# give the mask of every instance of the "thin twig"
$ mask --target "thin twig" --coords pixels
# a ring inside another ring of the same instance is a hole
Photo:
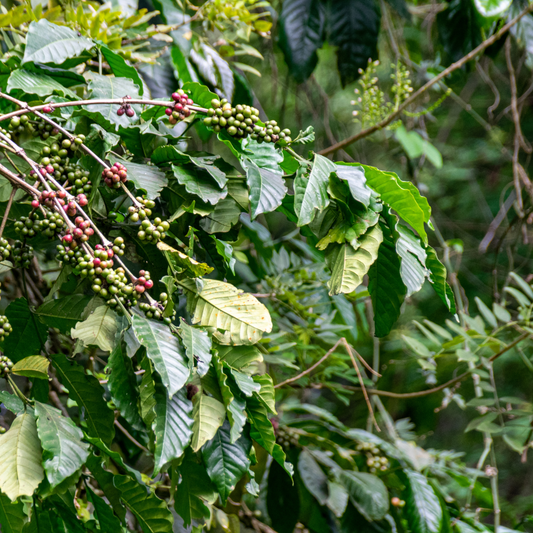
[[[126,437],[129,440],[136,446],[143,451],[148,454],[150,454],[149,450],[136,440],[116,419],[115,420],[114,424]]]
[[[506,24],[496,33],[484,41],[473,50],[462,58],[451,65],[436,76],[431,79],[419,89],[412,94],[396,111],[377,124],[343,140],[317,153],[322,155],[326,155],[345,147],[371,134],[384,128],[400,116],[403,111],[420,96],[425,93],[428,89],[465,64],[473,59],[479,54],[498,40],[524,17],[533,10],[533,4],[529,4],[522,12]]]
[[[0,238],[1,240],[8,218],[9,214],[14,198],[15,195],[17,191],[17,187],[13,187],[9,198],[3,218],[0,227]]]

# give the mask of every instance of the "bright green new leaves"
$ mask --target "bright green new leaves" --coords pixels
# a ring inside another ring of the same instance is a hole
[[[32,62],[37,63],[54,63],[58,65],[71,58],[78,56],[83,52],[91,49],[95,45],[91,40],[81,36],[75,30],[62,26],[48,22],[45,18],[37,22],[31,22],[26,39],[26,46],[22,63]]]
[[[380,247],[377,259],[368,272],[369,279],[368,288],[371,295],[374,314],[375,334],[378,338],[388,334],[400,315],[401,309],[407,290],[402,279],[400,270],[401,266],[396,250],[398,234],[394,229],[382,223],[383,241]]]
[[[137,408],[137,404],[139,396],[139,391],[131,360],[124,355],[119,342],[110,355],[106,369],[109,374],[108,383],[109,390],[114,403],[126,421],[136,429],[143,429],[142,421]]]
[[[342,293],[351,293],[362,283],[364,278],[371,266],[377,260],[378,250],[383,239],[383,233],[380,226],[375,226],[360,239],[360,246],[356,251],[350,243],[336,245],[329,250],[326,259],[328,265],[331,270],[331,277],[328,283],[331,295]]]
[[[200,376],[204,376],[208,371],[212,356],[211,352],[212,344],[211,339],[207,333],[204,330],[188,325],[183,319],[180,323],[179,330],[188,358],[192,361],[197,360],[197,371]]]
[[[202,288],[198,289],[195,279],[187,279],[177,282],[187,293],[189,311],[193,317],[192,322],[202,326],[213,327],[226,332],[224,336],[216,333],[217,338],[224,344],[255,344],[261,337],[264,332],[269,332],[273,329],[270,315],[266,307],[250,294],[244,293],[230,284],[216,280],[208,279],[201,280]]]
[[[143,316],[135,314],[132,320],[133,329],[136,336],[139,341],[146,349],[147,356],[153,363],[155,368],[167,390],[169,399],[185,385],[189,377],[189,368],[178,339],[172,335],[167,325],[158,321],[148,319]]]
[[[404,472],[408,482],[408,495],[406,499],[406,503],[405,512],[409,522],[410,529],[415,533],[439,533],[441,530],[442,518],[442,509],[438,498],[425,476],[417,472],[405,468]]]
[[[282,468],[292,477],[294,469],[292,464],[285,461],[286,457],[282,447],[276,443],[276,437],[274,433],[272,424],[268,417],[267,410],[258,399],[253,397],[246,400],[248,418],[251,424],[250,437],[265,449]]]
[[[374,475],[368,473],[360,472],[343,471],[340,475],[340,480],[347,490],[349,494],[351,502],[364,517],[369,521],[380,520],[384,518],[388,511],[389,507],[389,498],[387,488],[381,479]]]
[[[232,443],[230,437],[230,424],[226,421],[223,426],[219,428],[214,438],[203,447],[202,454],[209,477],[216,487],[221,498],[223,505],[226,505],[227,498],[235,488],[236,484],[248,470],[250,463],[248,456],[251,448],[251,441],[242,435],[236,442]]]
[[[21,501],[14,503],[4,494],[0,493],[0,523],[2,526],[3,533],[21,533],[26,522],[27,518],[24,512],[24,507]]]
[[[52,487],[56,486],[79,470],[87,459],[89,446],[82,442],[83,432],[68,418],[64,417],[57,408],[35,401],[35,414],[37,418],[37,429],[43,450],[44,468],[49,482]]]
[[[303,226],[312,222],[315,218],[316,210],[322,211],[330,204],[330,198],[327,190],[330,174],[336,170],[336,166],[328,159],[316,153],[313,165],[308,177],[304,176],[308,167],[300,167],[294,182],[294,191],[295,189],[294,204],[295,210],[298,217],[298,226]]]
[[[71,329],[71,337],[75,339],[79,339],[85,346],[92,345],[98,346],[102,350],[108,352],[113,350],[119,325],[116,314],[108,305],[101,305],[94,310],[84,321],[77,323],[76,327]]]
[[[28,356],[38,354],[47,337],[47,327],[38,320],[28,307],[27,301],[22,297],[13,301],[7,308],[5,314],[14,330],[11,333],[4,342],[4,352],[11,360],[15,362]]]
[[[155,416],[152,426],[155,437],[155,462],[153,476],[157,475],[169,462],[180,457],[189,443],[193,434],[193,420],[192,416],[193,406],[187,395],[186,388],[181,389],[169,400],[164,387],[156,385],[155,406]]]
[[[30,378],[43,379],[48,379],[48,370],[49,362],[47,358],[40,356],[30,356],[18,361],[11,370],[13,374]]]
[[[361,165],[364,169],[367,183],[372,189],[381,195],[381,199],[395,211],[405,221],[416,230],[425,243],[427,244],[427,236],[424,224],[429,223],[431,212],[429,205],[426,198],[422,197],[416,187],[409,182],[405,182],[399,179],[397,175],[391,172],[385,172],[369,166]]]
[[[80,418],[83,414],[86,422],[89,435],[101,439],[104,443],[109,444],[112,442],[114,434],[114,413],[108,406],[103,397],[105,391],[94,376],[86,375],[84,369],[79,365],[73,361],[69,360],[63,355],[58,354],[52,356],[52,362],[59,379],[69,392],[69,396],[76,402],[80,410]]]
[[[218,429],[224,422],[226,411],[224,404],[212,397],[207,396],[200,391],[193,398],[193,416],[194,420],[193,431],[193,435],[191,444],[193,451],[197,451],[208,441],[214,437]]]
[[[13,422],[10,428],[5,434],[0,436],[0,481],[0,490],[12,500],[24,495],[31,496],[44,477],[44,472],[41,464],[42,456],[41,446],[37,432],[35,416],[28,412],[19,415]]]
[[[114,476],[113,481],[114,485],[120,492],[120,498],[137,519],[144,533],[172,533],[173,529],[172,526],[174,521],[171,513],[168,509],[166,503],[158,498],[139,483],[127,476]]]

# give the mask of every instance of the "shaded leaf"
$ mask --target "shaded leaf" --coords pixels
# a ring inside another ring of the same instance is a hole
[[[307,490],[316,498],[320,505],[325,505],[329,497],[328,490],[327,476],[323,471],[310,452],[305,449],[304,448],[298,457],[298,472]]]
[[[38,308],[36,313],[39,317],[47,326],[57,328],[63,333],[69,333],[72,328],[81,320],[84,313],[91,298],[91,297],[77,293],[56,299],[51,299],[43,304]],[[65,276],[64,281],[67,281]]]
[[[389,507],[389,498],[386,486],[381,479],[374,475],[368,473],[360,472],[343,471],[340,475],[340,480],[348,491],[352,503],[363,516],[369,521],[380,520],[384,518],[388,511]]]
[[[405,513],[411,530],[415,533],[438,533],[441,531],[442,519],[442,511],[439,500],[425,476],[417,472],[405,468],[404,472],[408,482],[408,494],[406,501]]]

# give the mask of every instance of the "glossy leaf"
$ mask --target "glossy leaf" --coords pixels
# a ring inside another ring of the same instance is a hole
[[[44,467],[48,481],[53,488],[79,470],[84,464],[89,454],[89,446],[82,441],[83,433],[73,422],[70,418],[65,418],[57,408],[35,401],[35,414],[37,418],[37,429],[43,450]]]
[[[192,323],[212,327],[225,331],[227,337],[222,338],[224,344],[253,344],[261,338],[263,332],[270,332],[272,328],[272,323],[270,315],[266,307],[250,294],[244,293],[230,284],[210,279],[204,279],[200,291],[194,279],[188,279],[177,282],[187,293],[189,311],[193,316]]]
[[[41,97],[46,97],[51,94],[55,93],[65,97],[75,98],[76,94],[63,86],[53,78],[44,74],[30,71],[23,69],[18,69],[13,72],[9,78],[7,86],[7,91],[19,90],[28,94],[34,94]]]
[[[362,203],[365,207],[369,207],[372,194],[372,191],[366,183],[364,168],[358,164],[336,163],[336,168],[335,173],[338,178],[346,182],[354,199]]]
[[[94,376],[87,375],[82,367],[72,360],[68,360],[64,355],[52,355],[52,362],[58,377],[62,384],[67,388],[69,395],[77,404],[80,410],[80,418],[82,413],[87,425],[88,432],[91,436],[101,439],[104,443],[109,444],[112,442],[114,434],[114,413],[108,406],[103,397],[105,391],[98,381]]]
[[[153,476],[157,475],[169,462],[182,456],[193,435],[193,420],[192,416],[193,406],[187,395],[186,389],[181,389],[169,400],[164,387],[156,385],[155,404],[155,416],[152,426],[155,437],[155,462]]]
[[[251,441],[242,435],[236,442],[232,443],[230,436],[230,426],[227,420],[218,430],[214,438],[207,443],[202,450],[202,453],[208,474],[211,480],[216,487],[221,498],[223,506],[225,505],[228,497],[235,488],[237,483],[248,470],[250,463],[248,456],[251,448]]]
[[[202,201],[214,205],[226,197],[228,193],[227,189],[221,189],[219,185],[214,181],[208,172],[198,167],[190,166],[180,166],[172,165],[173,174],[179,184],[183,185],[188,193],[198,196]]]
[[[456,310],[454,293],[447,282],[447,273],[446,269],[439,259],[435,251],[432,247],[428,246],[426,249],[427,255],[427,262],[426,264],[430,272],[429,279],[435,291],[440,298],[449,310],[450,312],[454,314]]]
[[[17,395],[11,394],[6,391],[0,391],[0,403],[3,404],[5,408],[9,410],[15,414],[18,414],[24,410],[24,404],[21,399]]]
[[[87,499],[93,504],[94,510],[94,514],[102,531],[117,532],[121,530],[121,522],[113,513],[110,507],[106,501],[91,490],[89,486],[86,486],[87,494]]]
[[[379,226],[375,226],[360,239],[360,245],[356,251],[352,245],[347,243],[338,245],[328,248],[328,252],[326,260],[331,271],[331,277],[328,283],[331,295],[342,293],[348,294],[354,291],[363,281],[364,276],[367,274],[372,264],[376,261],[378,254],[378,250],[383,239],[383,232]]]
[[[35,417],[32,413],[26,412],[16,417],[8,431],[0,437],[0,456],[2,460],[0,464],[0,490],[13,501],[20,496],[31,496],[44,477],[44,472],[41,464],[42,454],[41,446],[38,435]]]
[[[416,236],[407,228],[397,224],[396,229],[398,237],[396,240],[396,250],[401,261],[400,273],[404,284],[407,288],[407,298],[421,289],[428,274],[425,266],[427,257],[426,251]]]
[[[101,45],[100,50],[103,56],[111,68],[112,71],[115,76],[131,79],[139,89],[139,94],[143,96],[143,83],[137,71],[134,67],[127,64],[124,58],[110,49]]]
[[[178,339],[171,334],[167,325],[155,320],[150,320],[142,316],[135,314],[132,319],[134,332],[141,345],[145,347],[147,355],[154,365],[155,369],[161,378],[163,383],[167,389],[169,399],[184,386],[188,379],[189,375],[189,368]]]
[[[266,374],[259,376],[254,376],[253,379],[261,387],[259,391],[254,393],[260,401],[267,409],[271,413],[276,415],[277,413],[275,406],[275,391],[273,382],[272,377]]]

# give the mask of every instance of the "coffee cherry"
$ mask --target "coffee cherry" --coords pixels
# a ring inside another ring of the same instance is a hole
[[[42,112],[46,114],[52,113],[53,109],[50,105],[45,105],[47,106],[43,107]]]
[[[15,267],[28,268],[33,258],[33,248],[21,241],[16,240],[13,245],[11,252],[11,254]]]
[[[5,238],[0,238],[0,261],[4,261],[8,259],[10,257],[11,251],[11,246]]]

